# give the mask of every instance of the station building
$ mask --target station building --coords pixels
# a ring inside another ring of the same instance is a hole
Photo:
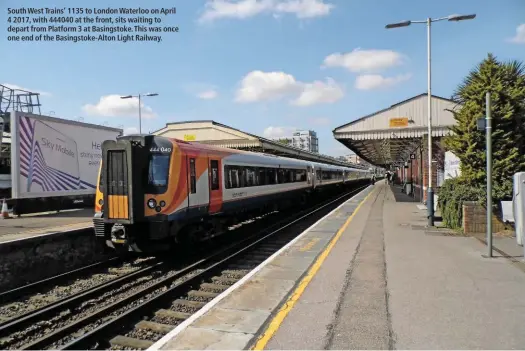
[[[387,108],[357,119],[334,129],[333,134],[336,139],[366,161],[377,166],[396,171],[399,182],[411,184],[407,187],[408,192],[418,200],[422,202],[426,201],[428,180],[428,143],[427,92],[395,104]],[[452,111],[457,111],[460,106],[452,100],[432,95],[431,105],[432,113],[432,143],[433,147],[432,158],[433,163],[432,172],[432,188],[438,188],[442,184],[444,177],[444,150],[442,144],[443,137],[451,133],[450,128],[456,123]]]
[[[154,135],[169,137],[191,142],[196,142],[215,146],[270,154],[279,156],[288,157],[315,162],[322,162],[335,165],[365,168],[365,166],[352,164],[333,157],[313,152],[248,133],[211,120],[203,120],[201,121],[191,121],[167,123],[165,127],[153,132]]]

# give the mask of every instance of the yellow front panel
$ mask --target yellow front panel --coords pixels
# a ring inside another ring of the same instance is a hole
[[[108,195],[109,214],[109,218],[114,219],[129,219],[128,208],[128,196],[122,195]]]

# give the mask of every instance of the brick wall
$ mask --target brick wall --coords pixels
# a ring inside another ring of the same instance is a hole
[[[486,233],[486,210],[483,206],[476,202],[465,202],[462,209],[463,213],[463,221],[462,225],[464,233],[469,234],[482,233]],[[508,229],[504,223],[493,214],[492,223],[493,233],[497,233]]]

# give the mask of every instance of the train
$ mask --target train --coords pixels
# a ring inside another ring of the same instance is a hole
[[[93,219],[96,237],[104,241],[109,248],[119,252],[151,253],[165,250],[177,245],[204,241],[226,232],[228,228],[246,218],[304,203],[313,195],[326,189],[370,181],[371,173],[368,169],[345,167],[266,154],[216,147],[204,144],[192,143],[172,138],[152,135],[132,135],[104,141],[102,145],[102,160],[99,171],[95,201],[95,214]]]

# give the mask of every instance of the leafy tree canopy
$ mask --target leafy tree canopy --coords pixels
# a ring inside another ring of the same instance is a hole
[[[451,98],[462,106],[457,112],[453,112],[457,124],[452,128],[453,134],[445,139],[445,146],[461,160],[461,177],[463,181],[471,186],[484,188],[486,180],[486,152],[485,131],[477,131],[477,119],[486,117],[486,93],[490,91],[492,116],[493,174],[493,196],[495,200],[507,199],[512,196],[512,178],[514,173],[525,170],[525,72],[523,64],[517,61],[503,62],[498,61],[494,55],[489,54],[486,58],[472,70],[458,87]]]

